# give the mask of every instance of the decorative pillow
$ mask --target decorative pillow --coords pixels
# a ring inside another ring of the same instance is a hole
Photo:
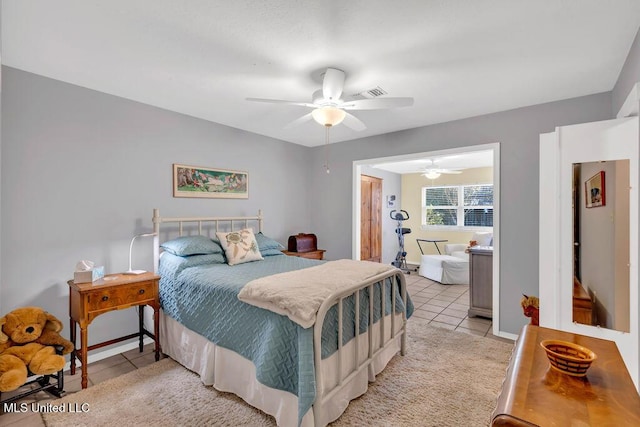
[[[187,256],[194,255],[223,253],[221,246],[208,237],[200,235],[195,235],[193,236],[182,236],[170,241],[164,242],[161,246],[164,250],[178,256]]]
[[[264,259],[260,251],[256,238],[251,229],[242,229],[242,230],[225,233],[216,231],[216,235],[219,239],[221,245],[225,252],[228,265],[234,265]]]
[[[262,232],[258,232],[260,233],[255,234],[256,240],[258,244],[260,251],[264,257],[266,251],[275,249],[279,251],[285,247],[275,240],[266,236]]]

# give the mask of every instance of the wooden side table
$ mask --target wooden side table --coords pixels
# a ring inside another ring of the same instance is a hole
[[[326,250],[319,249],[317,250],[305,252],[295,252],[286,250],[282,250],[283,253],[289,256],[293,256],[305,258],[310,259],[322,260],[324,255],[324,252],[326,252]]]
[[[160,351],[159,338],[159,276],[148,272],[138,275],[113,274],[91,283],[83,283],[75,284],[73,280],[68,281],[70,289],[69,304],[70,326],[70,340],[76,347],[76,325],[80,325],[80,348],[71,352],[71,375],[75,375],[76,358],[80,359],[82,374],[81,385],[83,389],[87,387],[88,378],[87,373],[87,353],[92,350],[133,338],[138,337],[140,353],[143,351],[143,339],[145,334],[155,340],[155,361],[159,360]],[[132,307],[138,306],[139,319],[138,332],[125,336],[100,343],[88,346],[88,326],[96,316],[108,312]],[[152,334],[144,328],[143,319],[143,309],[146,304],[154,309],[154,333]]]

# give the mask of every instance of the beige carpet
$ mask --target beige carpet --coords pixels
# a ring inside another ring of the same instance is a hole
[[[422,319],[412,318],[409,322],[408,355],[395,357],[363,396],[351,402],[345,413],[331,426],[484,426],[488,425],[505,372],[513,344],[430,326]],[[107,381],[53,402],[79,408],[82,403],[89,403],[87,413],[46,413],[43,417],[47,426],[109,426],[120,425],[124,427],[148,425],[159,426],[271,426],[276,424],[273,418],[251,407],[233,395],[203,386],[198,377],[170,359],[165,359],[152,365]]]

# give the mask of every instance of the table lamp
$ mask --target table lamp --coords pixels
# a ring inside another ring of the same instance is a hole
[[[157,234],[155,233],[142,233],[144,234],[139,234],[134,236],[131,241],[130,243],[129,254],[129,267],[127,271],[123,272],[123,274],[130,275],[137,275],[141,274],[146,273],[146,270],[132,270],[132,250],[134,242],[138,237],[145,237],[154,236]]]

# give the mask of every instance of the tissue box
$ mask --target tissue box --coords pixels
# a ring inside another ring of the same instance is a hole
[[[89,270],[83,271],[74,271],[74,283],[87,283],[95,281],[100,279],[104,277],[104,266],[98,266],[100,267],[95,267]]]

